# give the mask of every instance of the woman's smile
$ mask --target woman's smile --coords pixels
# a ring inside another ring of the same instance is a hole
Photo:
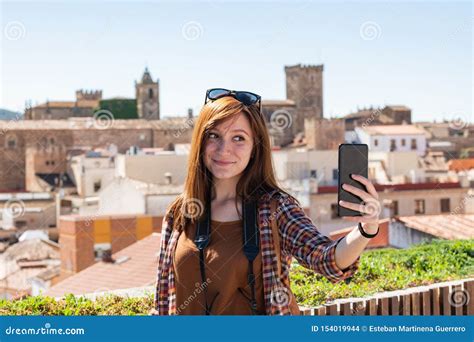
[[[226,166],[234,164],[235,162],[230,161],[218,160],[212,159],[215,164],[221,166]]]

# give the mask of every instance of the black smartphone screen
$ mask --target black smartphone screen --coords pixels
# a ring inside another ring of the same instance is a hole
[[[339,146],[338,165],[338,217],[347,216],[359,216],[363,215],[359,211],[355,211],[341,206],[339,204],[339,200],[359,204],[363,202],[359,197],[354,195],[351,193],[346,191],[342,188],[342,184],[349,184],[366,191],[365,186],[349,176],[352,174],[356,174],[361,175],[367,178],[368,170],[368,146],[365,144],[342,144]]]

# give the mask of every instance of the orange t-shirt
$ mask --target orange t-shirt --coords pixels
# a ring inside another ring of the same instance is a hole
[[[251,290],[247,282],[249,262],[243,251],[243,221],[218,222],[211,220],[210,242],[204,251],[205,259],[206,276],[209,281],[207,285],[207,304],[212,305],[210,315],[252,315],[250,304]],[[196,232],[196,225],[188,224],[185,229],[180,235],[173,258],[173,265],[175,273],[177,315],[205,315],[205,295],[201,277],[199,259],[199,251],[193,242]],[[253,263],[253,269],[255,276],[255,294],[258,314],[265,314],[265,308],[262,275],[262,264],[261,253],[259,253]]]

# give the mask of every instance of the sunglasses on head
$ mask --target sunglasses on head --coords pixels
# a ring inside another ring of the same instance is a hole
[[[223,97],[227,96],[231,96],[241,102],[245,105],[248,106],[259,103],[259,109],[261,109],[261,96],[258,95],[251,92],[245,91],[237,91],[220,88],[207,89],[206,93],[205,104],[210,100],[216,100]]]

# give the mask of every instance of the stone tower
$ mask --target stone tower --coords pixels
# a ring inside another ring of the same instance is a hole
[[[137,110],[138,118],[142,119],[153,120],[159,120],[160,118],[159,88],[159,81],[157,78],[157,82],[154,82],[147,67],[142,77],[141,81],[139,83],[135,82],[136,92]]]
[[[292,66],[285,66],[287,99],[294,101],[298,115],[301,115],[305,118],[323,118],[323,65],[303,65],[300,64]]]

